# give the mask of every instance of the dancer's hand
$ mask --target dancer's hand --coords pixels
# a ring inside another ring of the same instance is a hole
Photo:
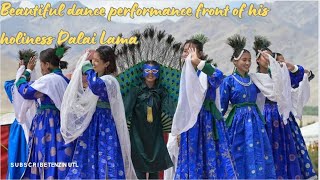
[[[82,75],[82,78],[83,88],[87,88],[88,86],[87,76],[86,75]]]
[[[37,60],[36,56],[32,56],[34,57],[31,57],[28,63],[27,68],[27,69],[31,69],[29,70],[33,71],[36,65],[36,61],[37,63],[36,58]]]
[[[92,60],[93,59],[93,55],[95,51],[96,50],[88,49],[85,51],[88,52],[88,55],[86,60]]]
[[[199,66],[198,65],[201,61],[202,60],[198,57],[197,50],[196,48],[189,48],[189,50],[188,51],[190,55],[191,53],[191,61],[193,66],[195,67]]]
[[[295,65],[289,62],[285,61],[282,63],[285,63],[287,67],[288,70],[290,71],[294,71],[296,67],[295,66]]]
[[[21,60],[20,59],[18,69],[22,66],[24,66],[24,62],[25,61]]]
[[[263,51],[259,50],[258,51],[261,55],[261,57],[262,55],[264,59],[265,58],[268,62],[269,60],[269,53],[268,55],[267,51]]]

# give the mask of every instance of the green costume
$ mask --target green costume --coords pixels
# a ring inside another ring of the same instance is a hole
[[[174,103],[170,103],[170,99],[166,89],[161,86],[162,85],[157,84],[152,88],[147,87],[146,83],[142,83],[142,85],[133,87],[126,96],[124,100],[128,124],[130,124],[130,134],[132,158],[133,163],[136,171],[149,172],[157,172],[172,167],[173,165],[168,152],[163,136],[163,128],[161,116],[164,113],[170,116],[174,115],[175,106]],[[150,123],[150,115],[150,111],[152,111],[152,120]]]
[[[126,115],[128,127],[130,132],[132,159],[138,178],[144,179],[147,171],[149,174],[149,178],[156,178],[159,171],[167,169],[173,165],[168,152],[163,136],[163,132],[171,132],[172,121],[178,100],[180,76],[180,61],[181,43],[174,41],[174,37],[164,31],[158,30],[153,27],[148,27],[142,33],[139,31],[134,31],[132,35],[137,37],[139,43],[137,44],[118,46],[117,48],[118,52],[117,61],[120,73],[117,77],[123,97],[126,110]],[[143,66],[147,60],[156,60],[160,65],[159,71],[160,75],[157,80],[156,85],[152,88],[148,88],[144,82],[143,75]]]

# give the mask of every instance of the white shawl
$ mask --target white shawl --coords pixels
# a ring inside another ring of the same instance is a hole
[[[17,70],[16,78],[13,90],[13,104],[17,120],[22,126],[28,143],[28,137],[32,121],[36,113],[37,106],[35,100],[28,100],[23,98],[18,91],[16,84],[24,72],[26,66],[22,66]],[[34,89],[43,94],[48,95],[50,99],[54,102],[55,106],[60,110],[63,94],[68,84],[64,78],[54,73],[50,73],[41,77],[33,83],[30,86]]]
[[[61,107],[61,132],[64,139],[66,143],[71,142],[77,138],[86,130],[90,123],[93,115],[96,109],[97,102],[99,97],[94,94],[89,88],[83,90],[82,77],[82,66],[86,61],[88,53],[86,53],[82,56],[81,56],[73,73],[72,78],[66,91],[64,95],[63,101]],[[131,147],[128,128],[127,127],[123,102],[118,81],[112,76],[106,75],[101,77],[101,78],[105,83],[108,96],[110,104],[112,115],[114,119],[120,144],[124,163],[125,173],[127,179],[136,179],[135,173],[131,158]]]

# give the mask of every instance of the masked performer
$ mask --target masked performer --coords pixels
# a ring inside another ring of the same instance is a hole
[[[120,60],[118,61],[121,72],[118,77],[124,97],[128,125],[130,128],[130,134],[132,150],[132,158],[138,179],[159,179],[159,172],[172,166],[173,164],[170,158],[163,135],[171,131],[172,120],[176,105],[178,94],[178,87],[180,75],[178,58],[179,56],[180,44],[173,42],[174,38],[163,31],[159,31],[152,27],[145,29],[143,33],[136,31],[133,35],[139,38],[139,44],[126,46],[125,44],[121,47],[119,56]]]

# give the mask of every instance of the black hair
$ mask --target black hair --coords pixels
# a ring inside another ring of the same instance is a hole
[[[251,54],[250,53],[248,50],[244,49],[244,48],[246,44],[246,38],[244,37],[242,37],[238,34],[236,34],[232,36],[227,39],[227,44],[232,47],[234,51],[232,55],[231,60],[232,61],[240,55],[242,51],[244,51],[243,53],[247,52],[247,53]]]
[[[106,73],[104,74],[111,74],[117,72],[116,59],[117,57],[115,53],[115,45],[113,48],[109,46],[101,46],[95,51],[98,53],[101,60],[106,63],[107,62],[109,62],[109,64],[107,68],[106,69]]]
[[[184,43],[183,47],[187,44],[192,44],[196,46],[196,48],[199,52],[203,52],[203,43],[202,43],[198,40],[194,39],[190,39],[188,40]],[[203,57],[200,57],[201,60]]]
[[[272,57],[276,59],[276,57],[283,56],[281,53],[274,52],[273,54],[272,52]]]
[[[153,60],[149,60],[144,63],[145,64],[150,64],[156,66],[160,66],[160,65],[157,61]]]
[[[51,64],[52,66],[61,68],[62,69],[66,69],[68,64],[66,61],[61,61],[61,58],[64,56],[65,52],[71,47],[66,46],[64,43],[60,45],[56,45],[55,48],[49,48],[40,52],[40,61],[43,62],[47,62]]]
[[[198,40],[194,39],[190,39],[185,42],[183,47],[187,44],[191,44],[195,45],[197,50],[200,52],[202,52],[202,56],[198,58],[203,59],[205,58],[205,56],[203,52],[203,43],[202,43]]]

